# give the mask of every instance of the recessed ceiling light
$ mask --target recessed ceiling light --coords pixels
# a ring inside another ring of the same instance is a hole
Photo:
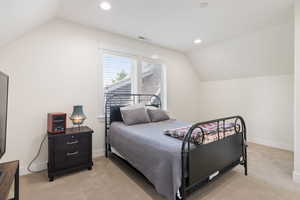
[[[202,40],[200,39],[195,39],[194,42],[194,44],[198,44],[202,43]]]
[[[143,36],[138,36],[138,39],[144,41],[148,41],[149,39]]]
[[[99,4],[99,5],[102,10],[110,10],[111,8],[111,4],[109,2],[105,1],[104,1]]]
[[[200,3],[200,7],[203,8],[204,8],[208,7],[209,3],[205,1],[201,1]]]
[[[159,56],[156,54],[154,54],[150,57],[153,59],[159,59]]]

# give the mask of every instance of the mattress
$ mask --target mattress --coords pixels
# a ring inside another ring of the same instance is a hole
[[[163,131],[176,128],[191,125],[188,123],[172,119],[166,121],[128,126],[121,122],[112,122],[108,135],[109,142],[113,148],[115,148],[128,162],[145,175],[149,181],[153,184],[157,192],[170,200],[176,200],[176,195],[181,183],[181,149],[182,141],[165,135]]]

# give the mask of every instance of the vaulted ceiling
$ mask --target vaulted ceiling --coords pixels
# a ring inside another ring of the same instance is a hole
[[[24,1],[16,0],[4,0],[0,2],[0,46],[6,43],[16,39],[23,34],[37,26],[44,23],[52,18],[56,15],[58,8],[59,4],[58,0],[28,0]]]
[[[135,38],[142,36],[149,38],[150,42],[167,47],[182,51],[192,51],[195,47],[193,40],[200,37],[203,41],[203,46],[237,36],[270,24],[280,23],[291,15],[291,8],[293,4],[293,0],[199,0],[128,0],[124,1],[116,0],[109,0],[112,6],[110,11],[104,11],[99,8],[100,0],[28,0],[24,1],[14,0],[1,1],[0,12],[0,44],[10,40],[32,28],[56,16],[82,24],[91,26]],[[208,6],[203,8],[200,2],[208,2]]]
[[[198,52],[203,48],[256,30],[271,24],[279,24],[292,17],[293,0],[181,0],[108,0],[111,4],[113,8],[109,11],[104,11],[99,8],[99,3],[103,0],[27,0],[25,1],[15,0],[0,1],[0,46],[12,40],[55,17],[59,17],[70,21],[134,38],[141,36],[148,38],[148,42],[169,48],[189,54],[193,65],[197,67],[202,64],[199,60]],[[203,40],[203,44],[197,45],[193,44],[193,40],[197,38]],[[203,2],[209,5],[203,7]]]
[[[84,24],[136,38],[141,35],[149,39],[153,43],[182,51],[188,51],[194,48],[193,40],[197,38],[201,38],[204,45],[230,38],[256,29],[271,24],[279,23],[291,14],[291,8],[293,4],[293,0],[197,0],[107,0],[111,2],[112,8],[109,12],[99,9],[99,0],[62,0],[60,9],[58,13],[60,17]],[[208,2],[208,6],[201,9],[201,2]]]

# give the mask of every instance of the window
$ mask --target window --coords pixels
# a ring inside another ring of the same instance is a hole
[[[140,93],[145,94],[154,94],[160,97],[163,102],[163,86],[162,88],[163,82],[163,68],[161,64],[156,64],[142,61],[141,80],[141,84]]]
[[[153,94],[157,95],[161,98],[162,104],[166,109],[165,101],[166,97],[165,88],[165,80],[164,67],[162,64],[154,62],[154,60],[141,58],[136,56],[129,56],[108,52],[103,53],[103,79],[104,95],[111,93],[130,93]]]
[[[105,94],[110,93],[132,93],[133,89],[132,78],[133,70],[135,66],[135,61],[132,59],[125,57],[118,56],[106,54],[104,54],[103,57],[103,70],[104,92]]]

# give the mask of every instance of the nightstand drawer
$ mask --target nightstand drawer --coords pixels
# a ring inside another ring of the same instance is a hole
[[[82,164],[87,163],[89,160],[89,154],[87,153],[83,153],[79,151],[73,151],[71,152],[67,152],[63,154],[58,154],[56,155],[54,160],[55,164],[55,168],[58,169],[67,168]]]
[[[55,138],[55,150],[53,150],[57,153],[63,153],[75,151],[86,152],[90,150],[89,148],[91,144],[91,136],[87,134],[85,135],[70,135],[62,137],[59,137]]]
[[[54,162],[55,160],[55,168],[58,169],[62,168],[66,168],[82,164],[88,162],[90,158],[89,157],[89,153],[85,152],[81,152],[77,150],[76,151],[72,151],[63,153],[56,154],[55,157]]]
[[[55,163],[55,168],[56,170],[65,169],[72,167],[76,167],[76,166],[88,163],[89,161],[87,157],[86,158],[82,157],[81,159],[69,159],[69,160],[65,162],[61,162]]]
[[[55,153],[55,157],[54,159],[55,163],[60,162],[66,162],[70,160],[81,159],[84,157],[87,157],[88,158],[89,153],[88,151],[84,152],[81,151],[77,149],[76,149],[69,151],[65,151],[57,152]]]

